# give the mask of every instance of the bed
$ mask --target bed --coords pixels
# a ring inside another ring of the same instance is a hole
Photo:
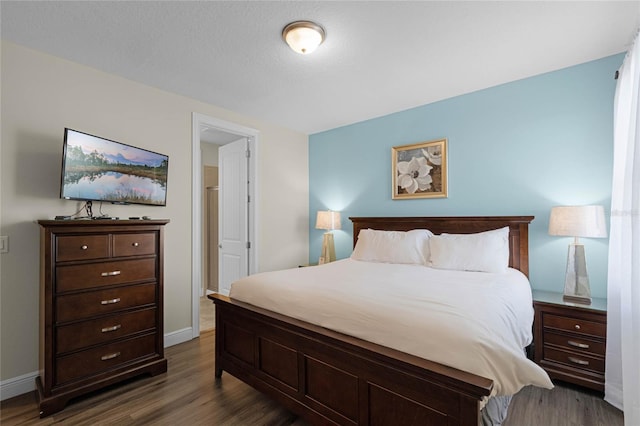
[[[215,377],[220,378],[224,370],[268,395],[313,424],[414,425],[479,425],[489,397],[495,395],[498,383],[482,375],[458,368],[417,355],[410,350],[398,350],[385,344],[338,331],[340,327],[322,327],[323,321],[308,322],[275,310],[260,307],[262,299],[278,300],[282,294],[278,292],[254,293],[250,304],[236,299],[232,289],[231,298],[220,295],[209,295],[216,307]],[[508,228],[508,265],[528,277],[528,226],[533,216],[492,216],[486,217],[401,217],[350,218],[353,223],[354,248],[361,230],[399,231],[428,230],[434,233],[472,234]],[[326,272],[335,269],[344,274],[350,274],[352,269],[360,267],[355,260],[309,268],[306,277],[315,270]],[[379,308],[381,314],[394,317],[396,306],[392,302]],[[522,369],[537,368],[534,364],[522,364]],[[545,386],[550,385],[542,378],[535,384]],[[386,323],[377,322],[383,330]],[[301,276],[302,272],[290,271]],[[384,264],[376,268],[388,268]],[[339,301],[341,296],[330,300]]]

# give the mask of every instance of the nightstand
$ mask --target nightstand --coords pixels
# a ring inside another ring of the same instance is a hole
[[[564,302],[561,293],[533,290],[533,298],[535,314],[534,323],[534,361],[546,370],[551,378],[561,380],[603,392],[604,386],[606,335],[607,324],[606,299],[593,298],[591,305]]]

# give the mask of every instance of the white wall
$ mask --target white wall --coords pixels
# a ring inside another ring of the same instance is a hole
[[[215,106],[166,92],[6,42],[2,42],[1,73],[1,176],[0,233],[10,237],[10,252],[0,255],[0,329],[2,341],[0,349],[0,379],[3,386],[19,377],[31,377],[38,367],[39,228],[35,221],[75,213],[82,203],[58,199],[63,129],[67,127],[170,155],[166,207],[124,206],[102,205],[102,213],[123,217],[148,215],[155,218],[169,218],[165,236],[165,335],[191,328],[191,129],[192,111],[256,129],[260,132],[258,172],[259,232],[259,271],[291,267],[306,262],[308,255],[308,146],[306,135],[233,113]],[[94,213],[99,209],[94,202]]]
[[[203,165],[212,166],[218,166],[219,156],[218,151],[220,146],[210,143],[206,143],[202,142],[201,145],[201,161]]]

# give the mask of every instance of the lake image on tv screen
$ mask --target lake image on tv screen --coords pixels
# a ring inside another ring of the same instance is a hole
[[[67,135],[67,142],[62,194],[64,198],[95,200],[124,203],[165,205],[168,164],[168,156],[159,154],[77,132],[70,131]]]

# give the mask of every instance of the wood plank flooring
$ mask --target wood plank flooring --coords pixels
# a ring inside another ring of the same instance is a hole
[[[154,377],[141,377],[74,400],[62,411],[43,419],[39,418],[35,393],[29,393],[4,401],[0,405],[0,422],[3,426],[16,425],[168,425],[261,425],[278,426],[283,425],[308,426],[305,422],[242,382],[224,372],[221,381],[214,380],[214,330],[201,333],[201,338],[168,348],[165,352],[169,365],[168,373]],[[560,385],[551,391],[532,387],[525,388],[513,398],[505,426],[623,426],[623,413],[602,400],[601,396],[575,388]]]

